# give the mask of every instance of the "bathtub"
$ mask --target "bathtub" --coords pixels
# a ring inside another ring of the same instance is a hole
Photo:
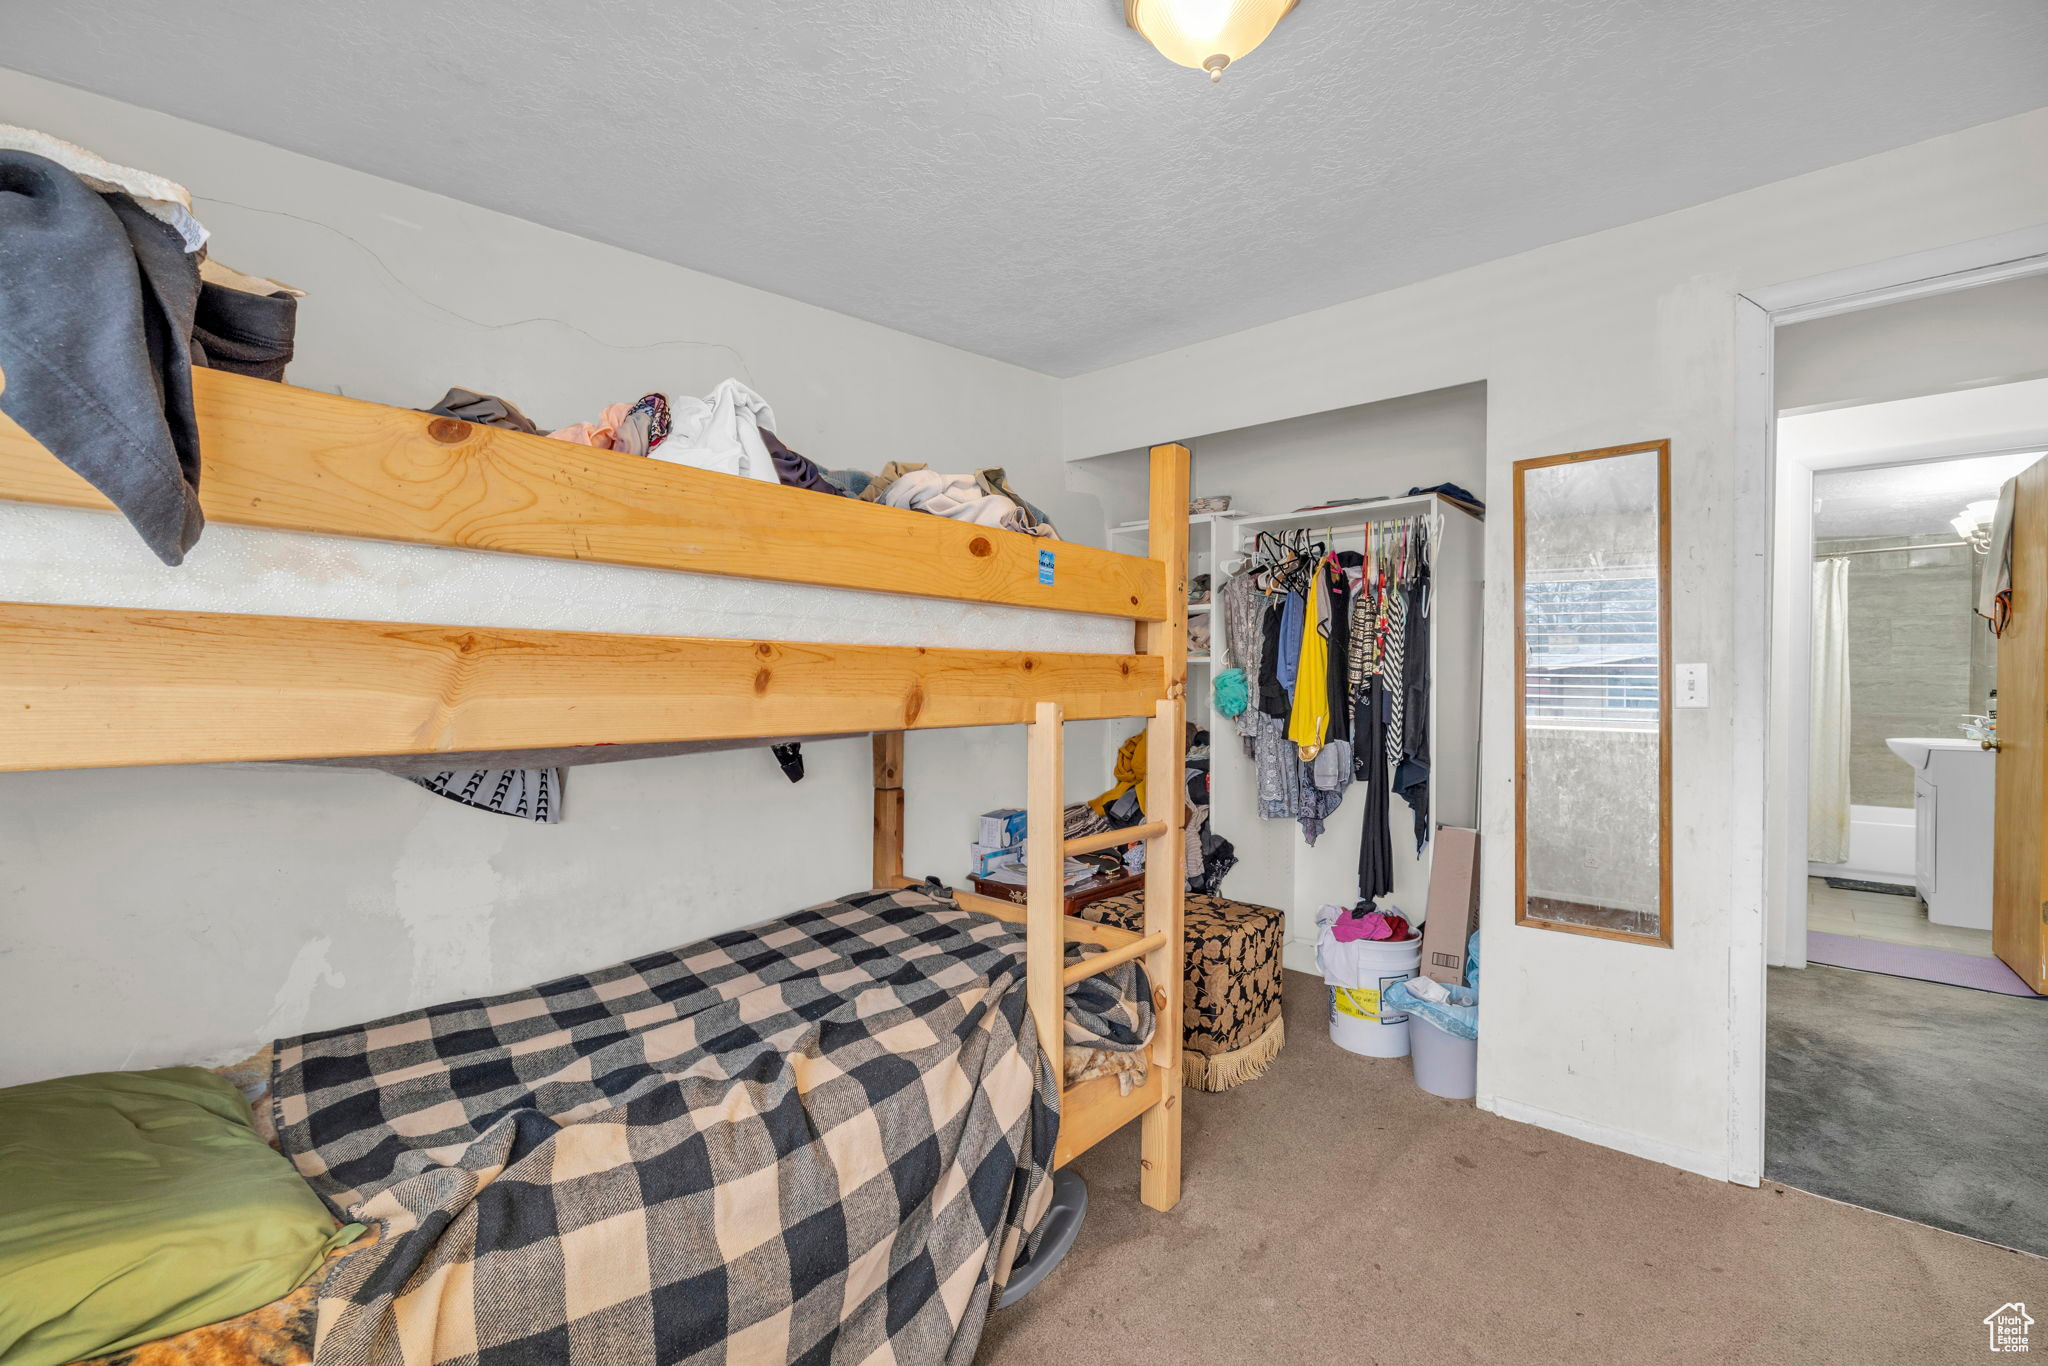
[[[1915,875],[1916,823],[1914,809],[1852,805],[1848,861],[1842,864],[1809,863],[1809,875],[1914,885]]]

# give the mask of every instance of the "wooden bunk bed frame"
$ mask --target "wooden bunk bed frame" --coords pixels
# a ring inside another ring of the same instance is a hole
[[[207,370],[193,371],[204,458],[201,504],[211,522],[1114,616],[1135,624],[1133,650],[1126,655],[819,644],[0,602],[0,771],[220,762],[459,755],[474,752],[873,733],[875,885],[903,887],[905,730],[1020,723],[1029,728],[1028,828],[1063,832],[1065,721],[1145,717],[1151,791],[1178,792],[1184,763],[1188,451],[1176,444],[1151,449],[1148,556],[1122,555]],[[958,891],[960,903],[1025,926],[1028,997],[1043,1052],[1063,1071],[1065,985],[1142,956],[1158,1016],[1147,1080],[1122,1096],[1114,1076],[1062,1088],[1057,1166],[1138,1118],[1144,1204],[1165,1211],[1180,1198],[1182,804],[1168,800],[1153,821],[1109,836],[1030,840],[1026,906]],[[1063,915],[1063,858],[1140,838],[1147,840],[1145,920],[1139,933]],[[0,499],[110,511],[101,495],[0,415]],[[1068,941],[1106,950],[1067,967]]]

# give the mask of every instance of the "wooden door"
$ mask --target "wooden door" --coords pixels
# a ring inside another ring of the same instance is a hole
[[[1997,757],[1994,874],[1994,951],[2037,992],[2048,993],[2048,865],[2044,823],[2048,823],[2044,786],[2048,786],[2048,460],[2042,460],[2019,476],[2012,522],[2012,613],[1998,644],[1997,660],[1999,753]]]

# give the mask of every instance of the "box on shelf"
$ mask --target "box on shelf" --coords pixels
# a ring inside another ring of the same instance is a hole
[[[980,820],[980,834],[977,844],[984,847],[1002,849],[1016,845],[1024,838],[1026,830],[1026,812],[1018,808],[1002,808],[981,814]]]

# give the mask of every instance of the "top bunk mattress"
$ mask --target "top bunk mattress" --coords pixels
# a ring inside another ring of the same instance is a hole
[[[674,571],[215,524],[181,567],[167,569],[140,542],[123,519],[110,513],[0,501],[0,601],[273,615],[466,626],[631,633],[727,639],[1079,653],[1126,653],[1133,647],[1130,621],[1081,613],[839,589]],[[791,499],[822,496],[789,489]]]

